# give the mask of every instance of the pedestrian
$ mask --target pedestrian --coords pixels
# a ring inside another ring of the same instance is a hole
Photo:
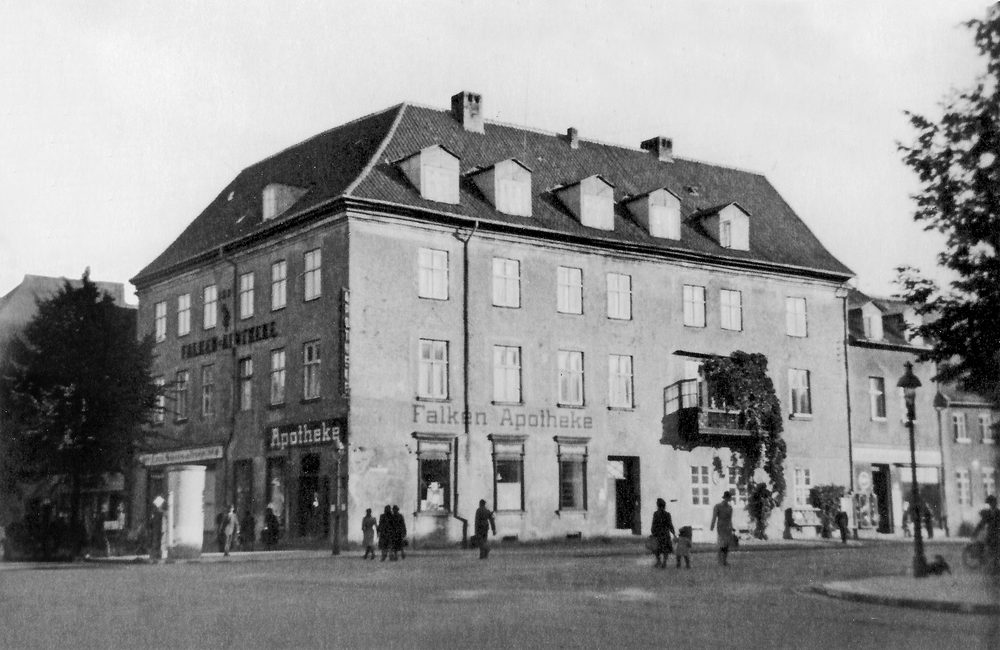
[[[835,516],[835,523],[840,532],[842,544],[846,544],[848,539],[848,534],[849,518],[847,513],[840,509]]]
[[[223,517],[220,531],[223,538],[223,550],[224,556],[229,556],[234,539],[238,539],[239,529],[239,523],[234,506],[230,506],[228,510]]]
[[[365,553],[363,559],[369,559],[374,560],[376,555],[374,548],[375,529],[377,522],[372,514],[372,510],[368,508],[362,521],[363,543],[365,547]]]
[[[907,502],[903,502],[902,506],[903,508],[902,525],[903,535],[905,539],[911,537],[910,528],[909,526],[911,514],[911,509]]]
[[[691,526],[684,526],[679,529],[675,548],[677,569],[681,567],[681,562],[683,557],[687,570],[691,568],[690,560],[693,532]]]
[[[1000,572],[1000,511],[996,495],[988,495],[985,500],[989,508],[980,511],[980,520],[972,534],[972,539],[978,539],[981,532],[983,533],[982,539],[984,546],[984,557],[987,570],[994,573]]]
[[[383,513],[379,518],[377,526],[378,540],[378,545],[381,552],[381,561],[385,561],[392,551],[392,560],[396,559],[392,541],[392,537],[395,526],[395,520],[390,505],[386,505]]]
[[[653,515],[651,527],[651,535],[656,539],[656,547],[654,552],[656,557],[655,567],[661,568],[665,569],[668,556],[673,550],[672,543],[672,538],[675,534],[671,516],[665,509],[666,502],[661,498],[656,500],[657,510]]]
[[[723,493],[722,501],[714,506],[713,513],[710,526],[710,530],[717,529],[718,559],[719,564],[723,566],[728,566],[728,555],[730,547],[733,545],[733,533],[732,518],[733,510],[730,504],[731,494],[728,490]]]
[[[801,531],[801,526],[795,522],[793,508],[789,507],[784,510],[784,526],[783,539],[789,540],[793,539],[792,534],[792,529],[794,528]]]
[[[264,528],[261,534],[262,540],[267,550],[274,550],[280,536],[280,523],[274,511],[273,507],[268,506],[266,510],[264,522]]]
[[[474,530],[480,553],[480,559],[485,559],[489,556],[490,548],[488,539],[491,529],[494,536],[496,535],[496,529],[494,515],[486,506],[486,500],[480,500],[479,507],[475,514]]]
[[[255,519],[250,510],[248,508],[240,522],[240,549],[246,551],[252,551],[254,546],[256,523]]]
[[[400,513],[398,505],[393,505],[392,510],[395,523],[394,541],[395,545],[395,550],[399,553],[400,559],[405,559],[405,547],[408,543],[406,539],[407,530],[404,515]]]
[[[216,517],[216,540],[219,552],[224,552],[225,548],[225,538],[223,530],[223,523],[226,515],[226,511],[220,511]]]
[[[927,502],[923,502],[921,508],[921,515],[925,524],[928,539],[933,539],[933,532],[934,528],[933,523],[933,514]]]

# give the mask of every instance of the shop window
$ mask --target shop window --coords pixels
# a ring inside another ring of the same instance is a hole
[[[286,305],[287,295],[287,262],[283,259],[272,264],[271,269],[271,311],[283,309]]]
[[[452,437],[434,436],[425,437],[417,435],[417,455],[418,493],[417,497],[418,511],[429,513],[450,513],[451,503],[451,473]]]
[[[494,509],[498,511],[524,511],[524,436],[512,436],[490,435],[489,438],[493,444],[494,482]]]
[[[557,272],[557,311],[561,313],[574,314],[582,314],[582,270],[578,268],[559,266]]]
[[[588,450],[587,445],[590,439],[556,436],[558,448],[557,456],[559,473],[559,511],[587,510],[587,466]]]
[[[706,506],[710,505],[710,475],[708,466],[691,466],[691,485],[692,505],[699,506]]]
[[[706,309],[705,296],[705,288],[701,286],[689,285],[683,285],[682,293],[683,303],[683,320],[685,326],[696,327],[705,327],[705,313]]]
[[[213,329],[217,323],[217,314],[218,294],[216,285],[210,285],[203,288],[203,330]]]
[[[267,458],[266,496],[267,504],[284,526],[286,514],[287,489],[286,472],[286,459],[282,457]]]
[[[316,249],[305,253],[304,258],[304,301],[310,301],[321,297],[321,249]]]

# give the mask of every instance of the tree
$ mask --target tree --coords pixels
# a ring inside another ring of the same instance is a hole
[[[957,383],[961,388],[1000,402],[1000,221],[1000,25],[1000,7],[996,3],[988,9],[984,20],[974,19],[964,24],[973,31],[975,44],[986,61],[986,71],[969,90],[955,91],[943,101],[943,113],[937,122],[913,113],[906,113],[917,136],[912,145],[899,145],[905,163],[918,175],[922,187],[914,197],[917,205],[914,219],[928,230],[937,230],[946,236],[946,249],[938,255],[939,264],[957,275],[946,291],[911,267],[899,267],[897,279],[902,297],[928,319],[913,332],[931,342],[931,349],[921,354],[921,359],[939,363],[938,381]]]
[[[784,467],[786,444],[781,435],[783,427],[780,405],[772,381],[767,374],[767,358],[763,355],[735,351],[728,357],[714,356],[702,364],[702,373],[709,388],[710,397],[729,409],[740,411],[743,428],[751,434],[747,438],[729,445],[733,455],[733,464],[740,468],[739,485],[746,488],[748,513],[755,524],[755,536],[764,538],[768,518],[772,510],[782,503],[786,490]],[[767,482],[756,482],[755,475],[759,468],[767,475]]]
[[[840,503],[846,492],[846,488],[835,484],[819,485],[811,487],[808,496],[808,503],[820,512],[823,538],[829,538],[831,534],[831,526],[836,515],[840,510]]]
[[[144,426],[156,404],[158,390],[150,375],[153,343],[150,336],[140,343],[135,336],[135,311],[117,307],[109,295],[101,293],[85,272],[81,286],[75,289],[68,281],[55,296],[38,302],[38,313],[12,345],[6,366],[0,380],[0,402],[3,406],[0,435],[5,453],[5,471],[11,479],[22,482],[54,480],[70,489],[70,524],[73,531],[80,531],[81,490],[99,483],[105,473],[126,472],[145,435]]]

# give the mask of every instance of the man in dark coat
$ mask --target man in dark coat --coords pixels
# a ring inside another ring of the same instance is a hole
[[[479,507],[475,514],[475,520],[474,527],[475,535],[480,551],[480,559],[486,559],[490,551],[488,540],[488,536],[491,530],[494,536],[496,535],[496,527],[493,513],[486,506],[486,501],[481,499]]]
[[[391,551],[392,555],[391,560],[396,560],[396,552],[394,548],[394,532],[396,528],[396,521],[390,505],[386,505],[383,514],[380,515],[377,527],[378,537],[378,546],[382,552],[381,561],[385,561]]]
[[[672,538],[675,534],[671,516],[665,509],[666,502],[661,498],[656,500],[657,510],[653,516],[651,528],[651,535],[656,539],[656,546],[655,550],[656,562],[654,566],[665,569],[668,555],[673,551],[672,544]]]
[[[405,552],[404,547],[406,543],[406,537],[407,531],[404,514],[400,513],[398,505],[393,505],[392,512],[395,521],[394,542],[394,552],[398,551],[401,559],[405,559]]]

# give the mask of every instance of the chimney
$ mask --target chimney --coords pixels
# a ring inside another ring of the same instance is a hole
[[[641,143],[641,148],[657,156],[658,160],[662,162],[673,162],[672,149],[672,140],[662,136],[649,139]]]
[[[577,128],[571,127],[567,131],[567,139],[572,149],[577,149],[579,146],[579,140]]]
[[[482,113],[482,95],[464,91],[454,95],[451,99],[451,105],[453,117],[468,131],[482,134],[484,131],[484,119]]]

